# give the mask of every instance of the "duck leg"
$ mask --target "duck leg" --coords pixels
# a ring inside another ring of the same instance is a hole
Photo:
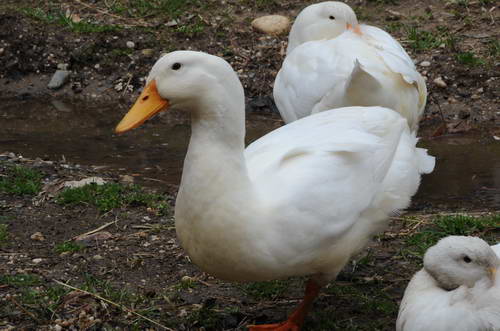
[[[263,331],[267,330],[280,331],[299,331],[302,325],[307,314],[310,310],[312,306],[314,299],[318,296],[321,286],[311,279],[307,282],[304,297],[301,303],[285,322],[280,323],[257,325],[248,325],[249,331]]]

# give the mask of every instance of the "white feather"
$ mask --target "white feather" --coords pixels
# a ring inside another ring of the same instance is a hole
[[[394,109],[407,119],[411,129],[415,132],[425,107],[427,92],[424,79],[417,71],[411,59],[398,42],[387,33],[379,28],[365,25],[357,25],[357,21],[352,20],[346,23],[355,25],[359,32],[345,28],[339,35],[336,30],[339,24],[338,19],[331,28],[335,30],[329,38],[318,39],[313,35],[308,42],[304,32],[299,34],[300,29],[305,31],[310,25],[320,25],[313,20],[326,21],[322,26],[323,36],[328,30],[328,14],[323,13],[330,11],[334,14],[339,10],[333,1],[313,5],[315,10],[311,12],[309,6],[300,13],[290,35],[289,43],[294,45],[289,51],[276,78],[273,92],[275,101],[284,120],[288,123],[313,113],[330,109],[349,106],[381,106]],[[296,40],[300,35],[300,43]],[[347,10],[344,4],[342,10]]]

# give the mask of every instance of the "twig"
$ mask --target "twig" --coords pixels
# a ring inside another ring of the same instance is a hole
[[[13,296],[9,296],[9,300],[13,303],[20,309],[27,314],[32,318],[39,323],[41,322],[35,315],[27,310],[19,303],[15,300]]]
[[[100,296],[100,295],[81,289],[78,288],[59,281],[55,279],[53,279],[53,281],[63,286],[70,288],[70,289],[84,293],[94,297],[105,302],[121,309],[127,312],[135,315],[166,330],[172,331],[176,331],[163,325],[151,319],[132,310],[124,306],[109,300]]]
[[[112,221],[101,226],[100,227],[90,231],[83,234],[78,235],[72,238],[72,240],[76,240],[77,238],[87,236],[94,233],[98,232],[113,224],[117,222],[116,218],[115,221]]]
[[[128,80],[123,90],[122,95],[122,96],[125,95],[125,94],[128,89],[128,87],[133,77],[133,75],[130,75]]]
[[[431,98],[433,102],[434,103],[435,103],[439,110],[440,115],[442,120],[445,124],[447,123],[444,117],[444,115],[439,103],[438,102],[434,96],[433,93],[430,93],[429,95]]]

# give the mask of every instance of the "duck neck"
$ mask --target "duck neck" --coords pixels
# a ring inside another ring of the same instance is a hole
[[[223,190],[233,190],[248,182],[244,153],[245,120],[244,105],[243,100],[236,100],[235,96],[231,97],[222,91],[219,93],[213,93],[203,99],[203,106],[192,112],[192,131],[187,154],[185,160],[181,186],[182,190],[205,191],[205,197],[211,195],[224,194]],[[217,101],[211,96],[218,95]]]

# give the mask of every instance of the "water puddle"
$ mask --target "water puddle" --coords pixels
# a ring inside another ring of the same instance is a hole
[[[184,158],[189,138],[190,129],[188,116],[181,112],[169,112],[148,122],[140,128],[120,136],[113,135],[114,127],[125,113],[129,105],[120,104],[96,105],[81,102],[69,104],[59,100],[46,101],[36,100],[4,100],[0,106],[0,152],[10,151],[22,154],[24,157],[57,160],[64,158],[71,163],[98,166],[125,174],[135,174],[139,182],[151,185],[160,185],[164,183],[175,185],[179,183]],[[500,142],[481,143],[476,136],[467,135],[446,137],[430,140],[421,140],[419,145],[429,149],[430,153],[437,157],[437,167],[433,173],[424,177],[419,191],[414,200],[413,208],[437,207],[475,209],[500,209]],[[247,117],[247,142],[250,142],[281,125],[278,116],[250,114]]]

